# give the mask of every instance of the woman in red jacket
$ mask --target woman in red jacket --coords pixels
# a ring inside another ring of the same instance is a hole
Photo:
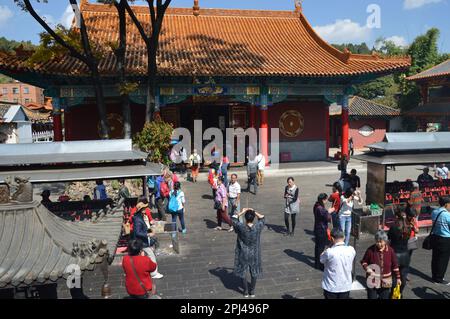
[[[143,242],[139,239],[131,240],[128,245],[128,255],[123,258],[122,264],[125,274],[125,284],[127,292],[132,299],[147,299],[156,293],[153,285],[150,273],[156,270],[157,266],[154,262],[143,253]]]

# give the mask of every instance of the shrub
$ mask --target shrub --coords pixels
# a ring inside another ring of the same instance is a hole
[[[158,118],[151,122],[145,124],[141,132],[136,134],[133,140],[134,144],[142,151],[148,153],[148,160],[152,162],[162,163],[163,164],[168,165],[169,161],[168,150],[169,152],[171,139],[173,129],[172,125]]]

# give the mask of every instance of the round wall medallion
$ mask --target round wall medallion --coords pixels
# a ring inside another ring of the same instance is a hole
[[[375,133],[375,129],[372,127],[368,125],[365,125],[359,128],[359,134],[361,134],[363,136],[368,137]]]
[[[280,118],[279,123],[279,127],[282,134],[287,137],[296,137],[303,132],[304,128],[304,119],[300,112],[293,110],[285,111]]]
[[[107,115],[107,121],[110,131],[110,138],[113,139],[119,139],[123,138],[124,130],[123,117],[120,115],[115,113],[111,113]],[[101,129],[100,122],[99,122],[97,127],[99,136],[101,135]]]

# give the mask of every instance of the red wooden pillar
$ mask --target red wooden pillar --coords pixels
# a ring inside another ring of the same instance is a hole
[[[70,112],[66,109],[64,111],[64,133],[65,141],[71,141],[72,139],[71,132],[72,134],[72,121]]]
[[[261,152],[265,158],[266,160],[266,166],[269,166],[268,145],[269,134],[268,133],[269,129],[268,118],[268,109],[267,105],[263,105],[261,106],[260,115],[260,146]]]
[[[349,152],[349,118],[348,99],[349,99],[347,95],[344,95],[343,99],[342,108],[342,113],[341,117],[342,123],[342,133],[341,137],[342,137],[341,145],[342,149],[341,148],[342,155],[346,155],[348,158]]]
[[[330,114],[329,105],[326,105],[325,109],[326,115],[325,113],[326,124],[325,122],[326,128],[326,158],[330,157],[329,156],[330,140]]]
[[[254,105],[250,105],[250,114],[249,127],[254,128],[256,128],[256,112],[255,107]]]
[[[61,110],[59,99],[53,99],[53,126],[54,140],[55,142],[59,142],[63,141],[62,123],[62,119]]]

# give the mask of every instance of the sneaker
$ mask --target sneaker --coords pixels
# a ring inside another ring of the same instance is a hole
[[[249,296],[249,294],[248,293],[244,293],[244,298],[248,298]]]
[[[252,298],[255,298],[255,294],[250,294],[251,299]]]
[[[182,234],[186,234],[187,232],[186,228],[185,230],[184,228],[182,231]]]
[[[230,233],[234,231],[233,225],[232,227],[229,227],[231,228],[227,231],[229,232],[230,232]]]
[[[214,229],[219,231],[222,230],[222,227],[218,226]]]
[[[161,273],[158,273],[153,276],[151,277],[155,279],[160,279],[164,277]]]
[[[285,236],[290,236],[291,233],[288,231],[283,234]]]
[[[294,237],[294,232],[291,232],[290,235],[292,237]]]
[[[434,283],[437,284],[446,285],[446,286],[450,285],[450,282],[446,281],[447,280],[442,280],[438,281],[434,280]]]

